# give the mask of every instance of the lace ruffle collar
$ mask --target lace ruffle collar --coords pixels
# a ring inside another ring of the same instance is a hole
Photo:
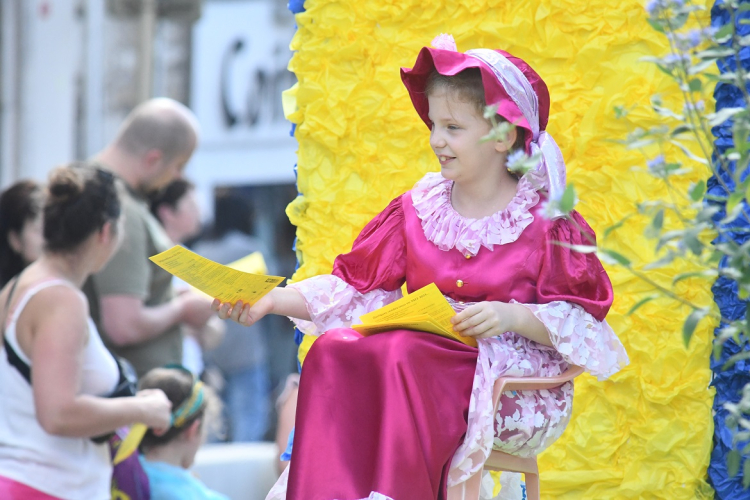
[[[516,195],[505,209],[481,219],[473,219],[465,218],[455,211],[450,202],[453,182],[445,179],[440,173],[429,173],[417,182],[411,192],[413,205],[420,220],[425,236],[440,249],[445,251],[455,248],[465,255],[476,256],[481,245],[492,251],[494,246],[515,242],[521,234],[535,219],[530,211],[539,201],[540,197],[527,175],[522,177],[518,182]]]

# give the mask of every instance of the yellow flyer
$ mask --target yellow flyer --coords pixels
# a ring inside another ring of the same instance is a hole
[[[256,251],[242,258],[228,264],[227,267],[247,273],[265,275],[268,273],[267,265],[261,252]]]
[[[177,245],[159,254],[152,256],[150,260],[170,273],[211,297],[233,304],[240,300],[244,303],[253,304],[286,279],[282,277],[247,273],[217,263],[201,256],[181,246]]]
[[[364,335],[368,335],[395,329],[408,329],[429,332],[453,339],[474,347],[478,346],[476,340],[471,337],[463,337],[453,330],[450,320],[456,313],[434,283],[432,283],[380,309],[361,316],[362,325],[353,325],[352,328]]]

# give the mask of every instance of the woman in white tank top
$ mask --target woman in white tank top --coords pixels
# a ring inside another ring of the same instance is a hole
[[[106,398],[117,385],[119,374],[116,362],[105,348],[89,315],[87,300],[80,289],[88,276],[103,267],[120,243],[120,205],[113,174],[88,166],[59,168],[51,173],[44,210],[45,249],[40,258],[0,292],[0,307],[5,343],[0,350],[0,498],[7,500],[49,499],[82,500],[104,500],[110,498],[111,463],[107,443],[97,444],[89,438],[141,421],[154,429],[168,429],[170,421],[170,404],[163,392],[156,390],[140,391],[136,397]]]

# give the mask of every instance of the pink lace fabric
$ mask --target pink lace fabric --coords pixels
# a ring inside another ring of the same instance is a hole
[[[617,336],[606,321],[598,321],[580,306],[565,302],[552,302],[548,304],[523,304],[545,325],[556,350],[568,363],[580,366],[601,381],[606,379],[618,372],[629,363],[627,352]]]
[[[482,219],[469,219],[462,216],[453,209],[451,202],[452,181],[447,180],[438,173],[428,173],[412,188],[412,197],[414,208],[421,221],[425,236],[440,249],[445,251],[455,248],[464,254],[475,256],[482,245],[491,251],[494,246],[510,243],[517,240],[525,228],[533,222],[534,217],[529,210],[539,202],[539,195],[535,187],[535,179],[529,174],[522,176],[518,183],[516,194],[506,208]]]
[[[298,291],[303,295],[311,321],[290,318],[298,329],[305,334],[318,336],[330,329],[348,327],[359,322],[360,316],[384,306],[402,297],[401,290],[389,291],[379,289],[363,294],[359,293],[356,289],[334,275],[320,275],[287,286]]]
[[[266,500],[286,500],[286,495],[288,483],[288,478],[289,466],[287,466],[281,474],[272,488],[266,496]]]
[[[576,304],[565,302],[553,302],[548,304],[524,304],[547,328],[554,347],[543,346],[512,332],[493,338],[479,340],[479,354],[473,383],[466,438],[454,455],[448,477],[448,486],[460,484],[482,469],[483,465],[493,448],[508,453],[526,457],[538,454],[560,437],[570,419],[572,407],[573,383],[568,383],[555,390],[507,392],[503,394],[498,412],[493,414],[492,395],[494,383],[502,376],[523,377],[550,377],[559,375],[565,371],[569,364],[577,364],[601,380],[615,373],[629,362],[624,348],[605,320],[600,322]],[[459,304],[449,300],[457,312],[472,304]]]
[[[289,466],[287,466],[268,494],[265,500],[286,500],[286,494],[288,482],[288,476]],[[372,491],[368,497],[360,499],[358,500],[394,500],[394,499],[385,495]],[[330,500],[336,500],[335,498]]]

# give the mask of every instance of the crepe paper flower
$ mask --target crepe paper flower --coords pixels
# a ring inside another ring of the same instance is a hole
[[[455,41],[452,35],[448,34],[440,34],[432,40],[431,44],[434,48],[443,50],[447,50],[457,52],[457,47]]]
[[[570,167],[570,179],[579,191],[580,211],[598,234],[633,212],[633,193],[657,196],[660,186],[646,170],[646,160],[640,151],[614,147],[610,141],[627,133],[626,123],[613,118],[611,104],[639,103],[643,96],[671,88],[672,79],[660,71],[643,71],[633,58],[669,53],[668,39],[646,35],[644,4],[650,0],[589,0],[581,12],[581,0],[549,0],[525,2],[499,2],[495,0],[417,2],[413,0],[366,2],[305,0],[306,14],[294,16],[299,28],[291,43],[294,54],[290,66],[300,82],[295,136],[298,142],[299,195],[286,210],[297,229],[296,250],[301,259],[293,280],[330,273],[336,256],[347,251],[364,226],[395,197],[408,190],[434,165],[434,152],[429,148],[427,128],[417,115],[396,69],[414,61],[417,49],[429,44],[428,34],[460,33],[462,48],[502,48],[515,55],[526,56],[546,80],[554,97],[550,127]],[[585,497],[590,488],[598,489],[588,498],[615,498],[626,484],[630,498],[651,497],[662,500],[708,498],[712,492],[699,470],[705,471],[709,458],[703,453],[682,453],[686,449],[711,450],[713,433],[710,359],[714,325],[702,321],[687,352],[676,329],[676,311],[649,314],[646,321],[624,315],[638,300],[642,286],[623,269],[608,266],[617,298],[612,310],[637,373],[629,372],[607,387],[602,398],[593,384],[575,387],[580,401],[575,419],[560,440],[538,458],[540,468],[566,480],[545,482],[548,498]],[[608,243],[624,242],[641,265],[651,243],[642,235],[650,219],[633,218],[608,236]],[[723,86],[716,90],[724,106],[738,106],[743,97],[739,89]],[[691,173],[669,179],[683,190],[706,175],[697,167]],[[708,303],[714,298],[704,280],[689,286],[697,302]],[[627,117],[646,129],[659,125],[661,118],[646,112]],[[582,443],[574,428],[606,428]],[[732,140],[726,122],[717,141],[728,149]],[[683,261],[673,263],[674,274],[699,270]],[[595,457],[612,456],[611,442],[618,442],[617,461],[597,461]],[[668,423],[654,425],[654,413],[669,410]],[[579,471],[598,470],[612,479],[605,482]],[[560,465],[571,455],[588,458],[582,463]],[[648,447],[653,441],[666,447],[663,452],[651,453]],[[682,108],[669,95],[663,101],[674,109]],[[744,316],[745,306],[738,300],[731,307]],[[664,403],[638,404],[645,395]],[[582,92],[579,81],[602,92]],[[719,59],[726,71],[734,71],[727,60]],[[301,352],[307,352],[312,342],[307,337]],[[717,16],[730,16],[726,10],[714,9]],[[750,53],[741,52],[741,61],[750,60]],[[632,164],[644,167],[630,172]]]

